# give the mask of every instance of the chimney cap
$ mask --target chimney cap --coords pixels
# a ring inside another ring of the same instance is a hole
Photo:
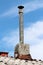
[[[25,7],[23,6],[18,6],[19,9],[23,9]]]

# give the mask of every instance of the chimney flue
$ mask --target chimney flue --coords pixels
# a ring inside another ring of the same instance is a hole
[[[23,10],[24,6],[18,6],[19,10],[19,39],[20,43],[24,43],[24,30],[23,19]]]

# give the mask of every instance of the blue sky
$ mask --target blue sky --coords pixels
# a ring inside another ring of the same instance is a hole
[[[0,51],[5,51],[9,52],[9,55],[13,55],[15,46],[18,42],[19,44],[19,28],[18,30],[19,26],[19,21],[18,8],[17,9],[18,5],[24,5],[24,43],[29,43],[30,45],[30,52],[33,58],[42,59],[43,59],[43,0],[24,0],[26,1],[22,0],[0,0]]]

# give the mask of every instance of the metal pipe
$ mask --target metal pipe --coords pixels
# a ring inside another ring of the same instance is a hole
[[[20,43],[24,43],[24,30],[23,19],[23,10],[24,6],[18,6],[19,10],[19,36],[20,38],[19,39]]]

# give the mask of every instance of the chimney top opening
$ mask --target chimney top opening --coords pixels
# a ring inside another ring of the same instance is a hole
[[[23,6],[18,6],[19,9],[23,9],[25,7]]]

